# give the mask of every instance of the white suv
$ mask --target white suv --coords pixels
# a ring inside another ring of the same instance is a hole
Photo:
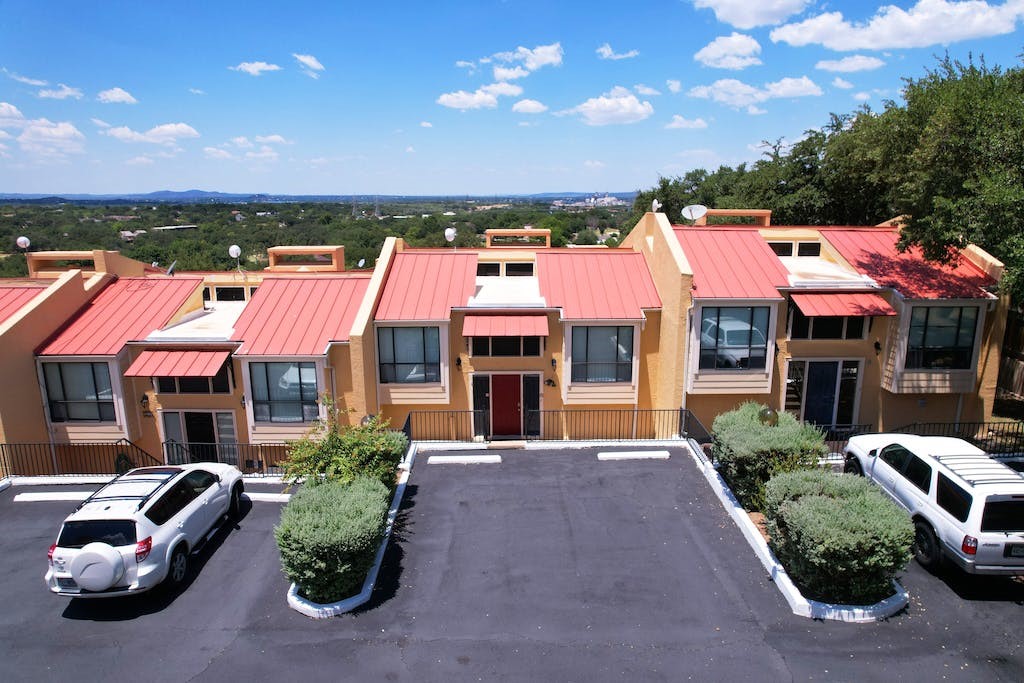
[[[44,579],[52,592],[71,597],[107,597],[147,591],[166,580],[174,584],[181,584],[187,577],[190,554],[211,535],[225,514],[237,518],[243,489],[241,472],[230,464],[203,463],[190,465],[136,468],[116,478],[89,497],[64,521],[56,541],[48,550],[49,567]]]
[[[979,574],[1024,575],[1024,476],[990,457],[983,451],[963,440],[949,437],[927,437],[903,434],[870,434],[851,437],[847,446],[845,471],[866,476],[877,484],[911,515],[915,526],[914,552],[918,561],[927,568],[935,568],[946,557],[968,573]]]

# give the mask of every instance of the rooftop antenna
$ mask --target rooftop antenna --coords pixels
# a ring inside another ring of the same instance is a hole
[[[228,253],[230,257],[235,258],[236,262],[236,268],[241,275],[242,272],[240,265],[240,259],[241,251],[240,247],[236,244],[229,245]]]
[[[708,210],[706,206],[698,204],[685,206],[681,211],[682,217],[692,222],[691,225],[695,225],[697,220],[701,219],[707,214]]]
[[[30,239],[26,236],[22,235],[16,239],[16,246],[24,252],[27,251],[31,244]]]
[[[652,213],[657,213],[663,204],[655,198],[652,201],[651,209]]]
[[[166,275],[171,277],[174,273],[177,261],[175,259],[170,265],[167,270],[165,274]]]
[[[450,227],[445,229],[444,234],[446,241],[450,243],[453,243],[457,235],[457,231],[454,227]],[[453,245],[455,251],[457,251],[457,246]]]

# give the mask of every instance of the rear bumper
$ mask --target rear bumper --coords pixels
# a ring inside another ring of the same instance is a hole
[[[1024,575],[1024,564],[1014,565],[979,565],[975,561],[966,559],[955,553],[947,552],[945,556],[966,573],[980,575],[988,575],[1011,576]]]
[[[56,572],[51,566],[44,576],[44,580],[49,590],[55,594],[71,598],[81,598],[85,599],[114,597],[145,592],[159,585],[163,577],[158,574],[157,567],[140,567],[136,579],[127,585],[115,586],[103,591],[88,591],[77,587],[73,588],[61,585],[61,580],[74,582],[69,572]]]

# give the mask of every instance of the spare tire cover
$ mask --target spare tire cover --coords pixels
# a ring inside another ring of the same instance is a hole
[[[73,578],[81,588],[91,591],[101,591],[106,590],[113,586],[124,574],[124,564],[122,556],[115,548],[108,544],[100,542],[94,542],[85,545],[70,563],[70,570]]]

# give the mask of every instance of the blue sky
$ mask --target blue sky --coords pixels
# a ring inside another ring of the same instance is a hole
[[[898,99],[902,76],[920,77],[947,49],[953,58],[983,55],[989,65],[1016,66],[1024,49],[1024,0],[897,0],[889,5],[863,0],[675,0],[644,2],[473,1],[342,3],[179,2],[169,3],[0,1],[0,192],[99,193],[198,188],[231,192],[358,194],[495,194],[555,191],[627,191],[652,186],[660,175],[678,176],[692,168],[756,160],[762,140],[797,140],[805,130],[826,124],[830,112],[850,112],[864,102],[878,109],[885,98]]]

